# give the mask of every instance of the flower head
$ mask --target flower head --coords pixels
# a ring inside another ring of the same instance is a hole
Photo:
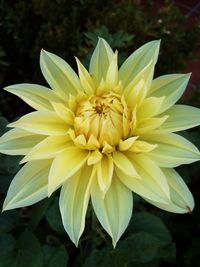
[[[64,227],[73,242],[77,245],[85,225],[85,217],[90,197],[96,215],[102,226],[112,238],[114,246],[127,227],[131,216],[133,203],[132,192],[136,193],[155,206],[168,211],[178,213],[186,213],[192,210],[194,206],[193,197],[183,180],[173,168],[183,164],[187,164],[200,160],[200,153],[194,145],[181,136],[173,133],[200,125],[200,109],[188,106],[175,104],[184,92],[190,76],[189,74],[177,74],[161,76],[153,80],[154,68],[157,60],[159,49],[159,41],[153,41],[144,45],[133,53],[122,65],[118,71],[117,52],[115,54],[106,41],[100,38],[91,58],[89,73],[77,58],[78,76],[64,60],[53,54],[42,50],[40,60],[41,70],[51,89],[35,84],[21,84],[9,86],[4,89],[21,98],[36,110],[7,126],[14,128],[3,135],[0,139],[0,152],[12,155],[25,155],[21,163],[26,163],[12,181],[4,205],[4,210],[12,209],[30,205],[50,195],[61,186],[61,191],[59,204]]]

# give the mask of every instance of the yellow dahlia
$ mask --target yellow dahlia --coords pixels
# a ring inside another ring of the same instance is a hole
[[[173,105],[181,97],[189,80],[190,74],[177,74],[161,76],[153,80],[154,69],[158,55],[160,41],[149,42],[137,50],[118,68],[118,53],[114,53],[106,41],[100,38],[92,55],[88,72],[77,58],[78,76],[64,60],[54,54],[41,50],[40,63],[42,72],[51,89],[35,84],[19,84],[6,87],[5,90],[18,96],[36,110],[8,125],[14,128],[3,135],[0,139],[0,152],[12,155],[26,155],[20,163],[26,163],[12,181],[4,205],[4,210],[12,209],[30,205],[50,195],[61,186],[61,191],[59,203],[62,220],[65,229],[72,241],[77,245],[85,225],[85,217],[90,196],[95,213],[102,226],[111,237],[114,247],[125,230],[131,217],[133,204],[132,192],[136,193],[155,206],[168,211],[178,213],[186,213],[191,211],[194,206],[193,197],[183,180],[173,168],[183,164],[187,164],[200,160],[200,153],[194,145],[181,136],[174,133],[183,130],[194,127],[200,124],[200,109],[184,105]]]

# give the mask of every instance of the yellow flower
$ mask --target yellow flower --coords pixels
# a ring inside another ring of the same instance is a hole
[[[85,217],[90,195],[95,213],[102,226],[112,238],[114,247],[125,230],[131,217],[133,204],[132,192],[136,193],[155,206],[168,211],[178,213],[186,213],[191,211],[194,206],[193,197],[183,180],[173,168],[183,164],[187,164],[200,160],[200,153],[194,145],[181,136],[174,133],[183,130],[194,127],[200,124],[200,109],[184,105],[175,105],[176,101],[182,96],[190,76],[189,74],[177,74],[161,76],[153,80],[153,74],[159,51],[159,41],[153,41],[144,45],[133,53],[122,65],[118,71],[117,52],[114,53],[106,41],[100,38],[93,53],[88,72],[77,58],[78,76],[64,60],[53,54],[42,50],[40,60],[41,70],[52,90],[43,86],[34,84],[19,84],[6,87],[6,90],[18,96],[36,110],[7,126],[14,128],[3,135],[0,140],[0,152],[12,155],[26,155],[20,163],[26,163],[12,181],[4,205],[4,210],[30,205],[50,195],[61,186],[61,191],[59,204],[64,227],[73,242],[77,245],[85,225]]]

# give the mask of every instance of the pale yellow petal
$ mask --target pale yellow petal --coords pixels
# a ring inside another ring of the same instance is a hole
[[[7,91],[16,95],[32,107],[37,110],[53,110],[53,108],[51,104],[51,101],[55,101],[56,100],[62,102],[62,101],[54,92],[54,91],[46,87],[40,85],[24,83],[25,84],[18,84],[9,86],[4,88]]]
[[[44,138],[44,136],[31,133],[21,129],[12,129],[4,134],[4,135],[0,137],[0,152],[5,154],[12,155],[26,155],[32,148],[34,146],[38,143],[42,141]]]
[[[99,83],[101,82],[102,78],[105,80],[108,69],[113,58],[114,53],[109,45],[103,38],[99,38],[97,45],[92,55],[89,68],[89,72],[96,78]]]
[[[33,160],[37,160],[44,159],[54,158],[57,154],[61,152],[70,146],[74,146],[72,142],[70,144],[70,138],[67,136],[49,136],[43,140],[31,149],[29,153],[25,156],[21,162],[22,163]]]
[[[152,118],[144,119],[140,121],[138,121],[138,124],[135,130],[134,129],[134,134],[137,135],[143,135],[151,131],[155,130],[159,128],[159,132],[160,131],[160,127],[164,124],[165,124],[167,119],[168,119],[168,115],[166,115],[159,118]]]
[[[100,160],[101,162],[102,157],[102,153],[100,152],[98,151],[100,150],[93,150],[95,151],[91,151],[89,156],[88,157],[87,164],[90,165],[97,164]]]
[[[64,121],[69,125],[73,125],[74,121],[74,113],[64,104],[60,102],[56,102],[52,101],[52,104],[57,115]]]
[[[118,146],[118,150],[123,151],[129,150],[133,145],[134,143],[138,138],[138,136],[136,136],[128,138],[125,140],[120,139],[119,145]]]
[[[165,176],[161,170],[156,164],[156,163],[149,158],[146,154],[141,154],[129,153],[129,157],[137,164],[135,165],[139,166],[139,170],[143,172],[144,171],[149,174],[150,177],[155,180],[160,187],[163,192],[166,196],[166,197],[170,198],[169,193],[169,189],[167,181]],[[140,175],[141,177],[143,176],[141,175]]]
[[[143,139],[146,140],[151,143],[155,143],[158,145],[156,149],[147,154],[152,159],[161,167],[165,167],[169,168],[176,167],[182,164],[189,164],[196,161],[200,160],[200,152],[193,144],[183,137],[176,134],[148,134],[145,136],[143,136]]]
[[[60,196],[59,205],[61,213],[62,221],[65,229],[73,243],[78,246],[79,239],[84,229],[85,225],[85,218],[89,200],[90,194],[91,183],[94,176],[94,170],[90,167],[85,167],[75,174],[68,180],[65,183],[62,187]]]
[[[134,165],[137,172],[140,175],[141,179],[134,179],[128,175],[123,175],[122,172],[121,173],[119,169],[116,169],[117,174],[123,183],[136,193],[142,196],[143,197],[148,198],[154,201],[158,201],[163,203],[168,203],[170,198],[169,191],[168,182],[167,184],[166,178],[163,172],[162,171],[153,161],[143,154],[137,154],[129,152],[127,152],[128,157],[134,162]]]
[[[140,120],[150,118],[159,114],[162,107],[163,102],[165,98],[166,97],[150,97],[145,99],[144,99],[142,103],[139,107],[137,111],[137,119]]]
[[[141,179],[136,179],[135,177],[131,177],[123,173],[120,169],[116,168],[115,167],[115,172],[118,177],[121,181],[124,184],[131,190],[135,193],[139,195],[143,198],[147,198],[152,201],[156,201],[160,203],[165,203],[165,204],[169,202],[169,200],[163,192],[158,184],[150,175],[146,170],[142,170],[138,167],[136,165],[136,167],[141,176]]]
[[[38,134],[45,135],[63,135],[67,134],[68,127],[66,123],[59,117],[58,117],[56,113],[51,111],[36,111],[31,113],[30,113],[22,117],[17,121],[9,124],[8,126],[11,127],[17,127],[24,130]]]
[[[114,168],[113,160],[111,155],[104,155],[102,159],[97,165],[97,177],[99,185],[100,190],[102,191],[104,196],[109,188],[112,181],[113,172]]]
[[[96,215],[102,226],[108,233],[111,236],[113,245],[115,247],[117,242],[127,227],[131,217],[132,213],[133,204],[132,193],[128,188],[121,183],[117,177],[113,177],[112,183],[104,198],[102,197],[102,193],[96,180],[93,181],[91,194],[92,198],[92,202]]]
[[[149,93],[150,96],[159,97],[165,96],[165,98],[160,109],[160,113],[164,112],[166,110],[175,104],[179,99],[182,95],[187,85],[188,81],[190,77],[190,74],[174,74],[170,75],[167,75],[161,76],[153,80]]]
[[[14,178],[11,183],[5,200],[3,206],[3,210],[7,210],[22,207],[31,205],[41,200],[47,196],[48,173],[52,161],[46,160],[42,161],[38,161],[30,162],[25,165],[21,169]]]
[[[81,87],[79,79],[77,75],[69,65],[61,58],[51,53],[44,50],[41,50],[40,60],[40,64],[41,70],[44,76],[48,83],[51,87],[61,98],[65,98],[69,96],[69,94],[76,95],[79,90],[80,92],[81,88]]]
[[[80,80],[83,90],[86,94],[90,95],[94,94],[95,90],[95,84],[91,76],[87,70],[81,63],[77,57],[76,60],[78,68],[78,71]]]
[[[113,160],[115,165],[123,172],[128,175],[132,177],[137,177],[139,176],[133,164],[127,156],[121,152],[117,151],[114,151],[113,154]]]
[[[126,60],[122,65],[119,71],[119,79],[122,80],[124,87],[128,85],[136,76],[140,71],[146,67],[149,63],[151,61],[153,62],[152,67],[150,71],[151,75],[150,74],[151,78],[152,78],[154,70],[154,67],[157,61],[160,44],[160,41],[151,41],[142,46],[129,56]]]
[[[65,150],[57,155],[52,164],[49,175],[48,184],[48,194],[49,196],[59,187],[69,178],[79,171],[87,160],[89,153],[88,151],[80,149],[76,147],[69,147],[71,148]]]
[[[157,207],[158,207],[164,210],[175,213],[191,213],[194,207],[194,200],[192,195],[187,186],[179,175],[175,170],[167,168],[168,169],[162,169],[165,174],[169,185],[170,191],[171,201],[167,204],[151,201],[147,199],[146,200]]]
[[[137,153],[145,153],[149,152],[153,150],[157,147],[157,144],[151,144],[147,142],[139,140],[136,140],[133,144],[129,149],[129,151]]]
[[[200,109],[191,106],[181,105],[174,105],[174,106],[166,111],[166,113],[169,117],[166,121],[160,128],[158,131],[160,132],[158,133],[166,133],[180,131],[192,128],[197,126],[200,125]]]
[[[118,82],[118,55],[117,51],[116,51],[112,59],[108,68],[108,70],[106,74],[106,84],[109,89],[110,90],[114,89],[117,86]]]

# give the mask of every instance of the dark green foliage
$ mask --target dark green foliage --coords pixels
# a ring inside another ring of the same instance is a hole
[[[148,1],[128,0],[122,1],[100,0],[15,0],[0,0],[0,81],[1,87],[16,83],[27,82],[45,84],[39,68],[39,53],[42,48],[57,54],[65,59],[76,69],[74,56],[78,56],[88,67],[90,57],[99,36],[105,38],[113,48],[119,50],[119,63],[121,64],[126,57],[142,44],[153,39],[162,39],[160,56],[155,76],[184,71],[185,65],[194,58],[194,51],[199,48],[199,35],[200,31],[199,22],[195,21],[193,27],[188,30],[187,19],[172,1],[165,1],[158,9],[159,1]],[[0,217],[0,267],[111,267],[142,267],[177,266],[183,267],[200,266],[199,248],[200,244],[199,237],[200,233],[199,178],[198,163],[188,166],[181,166],[178,170],[190,187],[197,203],[193,215],[176,215],[161,211],[147,204],[138,197],[134,196],[134,212],[128,228],[114,250],[111,244],[111,240],[100,226],[89,205],[85,230],[80,242],[78,249],[71,243],[62,225],[58,204],[58,192],[49,199],[45,199],[39,203],[27,208],[4,212]],[[0,135],[7,131],[6,124],[10,121],[32,110],[19,99],[1,90],[0,99]],[[20,167],[18,163],[19,157],[7,156],[0,154],[0,203],[3,203],[9,184]],[[185,99],[185,103],[197,106],[200,102],[200,91],[197,85],[197,90]],[[182,134],[200,147],[200,141],[198,128],[187,132]]]

